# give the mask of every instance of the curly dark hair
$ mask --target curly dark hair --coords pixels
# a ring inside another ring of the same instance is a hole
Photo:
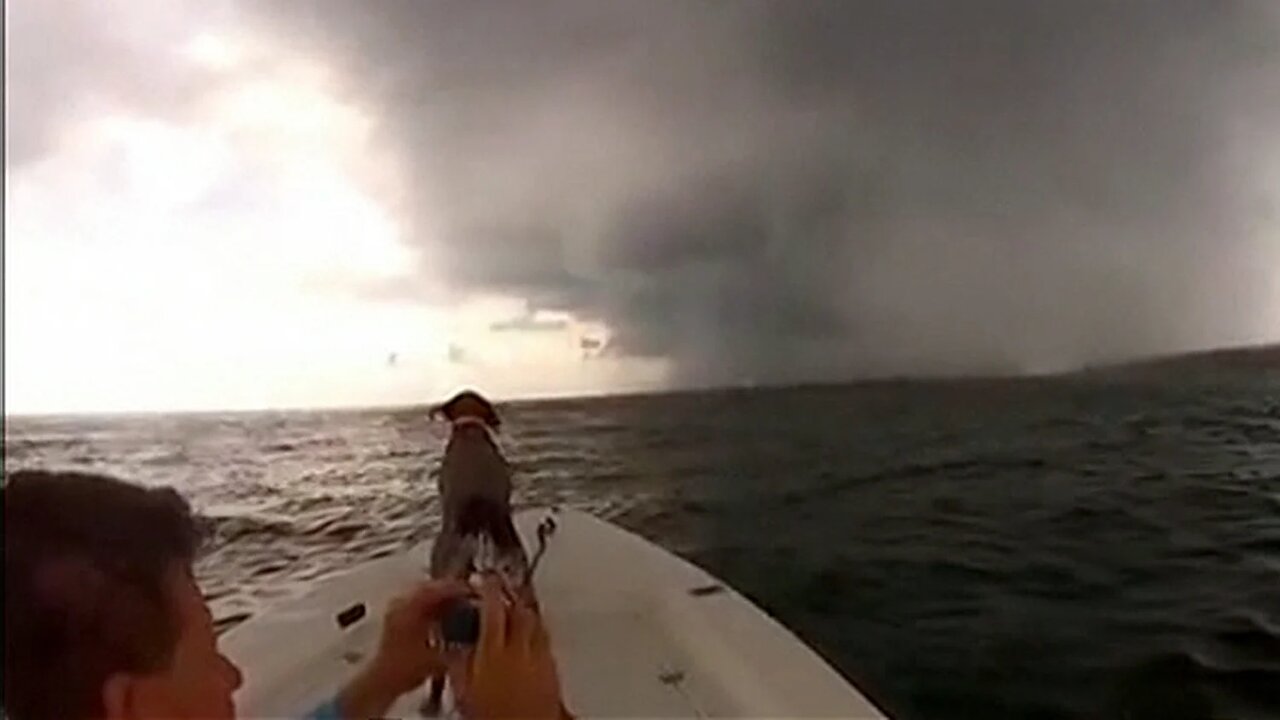
[[[153,672],[169,663],[177,640],[178,622],[166,579],[177,568],[188,572],[200,544],[200,532],[186,501],[172,489],[143,487],[108,477],[74,472],[20,471],[7,475],[3,492],[4,554],[4,711],[10,720],[79,720],[102,715],[102,685],[115,672]]]

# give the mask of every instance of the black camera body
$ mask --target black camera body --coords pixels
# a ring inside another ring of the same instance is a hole
[[[446,609],[441,620],[441,632],[444,643],[448,645],[474,646],[478,641],[480,632],[480,612],[478,599],[467,598],[456,602]]]

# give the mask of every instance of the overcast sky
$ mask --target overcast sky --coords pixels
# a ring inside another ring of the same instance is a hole
[[[429,401],[464,383],[502,397],[910,374],[1045,372],[1151,353],[1280,339],[1280,4],[1266,0],[1009,0],[509,2],[134,1],[17,0],[7,3],[6,408],[9,412],[381,404]]]

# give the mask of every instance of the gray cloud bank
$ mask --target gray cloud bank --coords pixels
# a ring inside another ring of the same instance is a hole
[[[253,4],[267,30],[333,66],[345,93],[379,116],[379,140],[399,158],[402,186],[389,201],[430,263],[422,280],[372,292],[432,296],[431,277],[446,276],[453,292],[495,291],[528,299],[532,308],[569,311],[614,329],[608,352],[672,358],[678,384],[819,379],[865,375],[1049,370],[1133,355],[1253,340],[1275,331],[1280,222],[1275,204],[1280,162],[1280,22],[1267,1],[1173,0],[779,1],[349,2],[298,1]]]

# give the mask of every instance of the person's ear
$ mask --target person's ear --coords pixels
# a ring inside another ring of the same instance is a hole
[[[137,678],[127,673],[115,673],[105,681],[102,691],[102,698],[104,713],[104,720],[128,720],[140,717],[137,711]]]

